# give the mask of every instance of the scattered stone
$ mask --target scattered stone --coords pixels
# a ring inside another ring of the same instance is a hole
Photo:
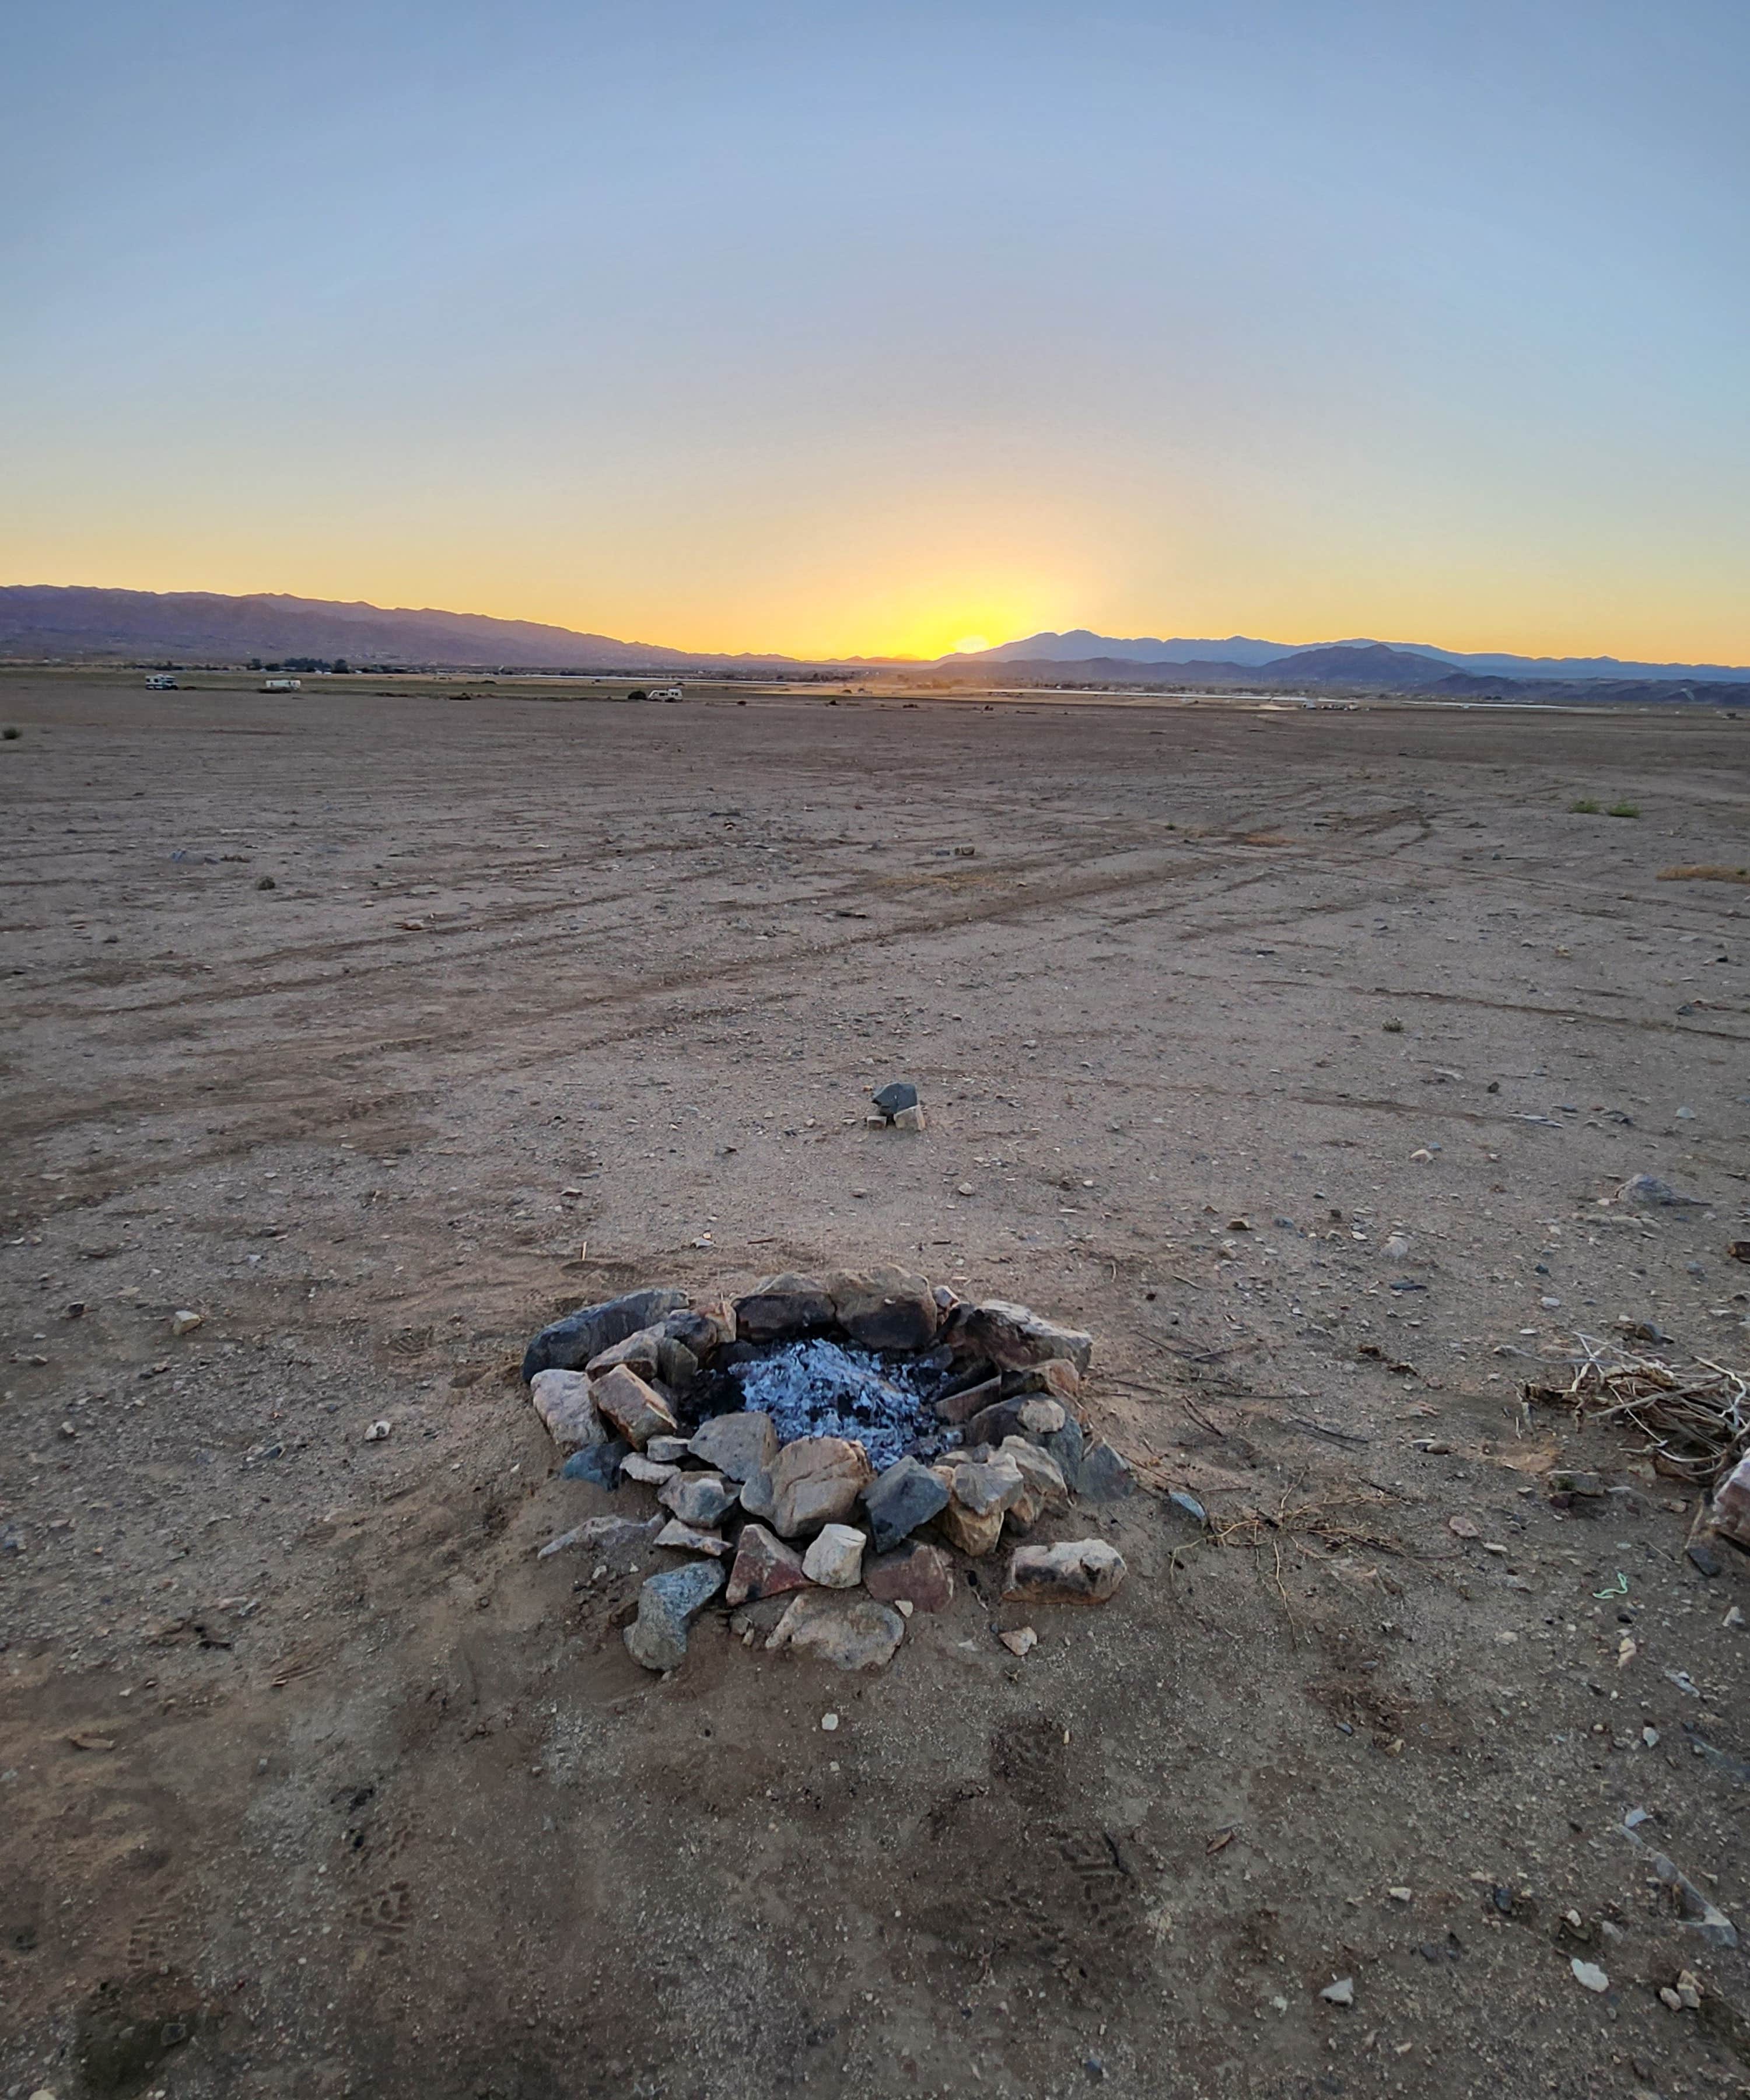
[[[623,1462],[620,1470],[625,1478],[659,1488],[679,1476],[680,1469],[675,1465],[657,1462],[641,1453],[630,1452]]]
[[[831,1327],[835,1317],[831,1299],[820,1279],[787,1272],[768,1280],[754,1291],[734,1301],[738,1339],[756,1344],[801,1339]]]
[[[590,1380],[580,1371],[554,1369],[537,1372],[530,1383],[531,1400],[558,1450],[568,1454],[607,1440],[611,1433],[599,1417],[590,1394]]]
[[[914,1353],[930,1348],[943,1317],[927,1278],[887,1265],[866,1273],[834,1272],[825,1279],[825,1289],[831,1301],[836,1321],[853,1343],[872,1351]]]
[[[1048,1546],[1022,1546],[1011,1558],[1003,1595],[1012,1599],[1078,1603],[1103,1603],[1110,1598],[1124,1579],[1126,1566],[1118,1551],[1103,1540],[1090,1538]]]
[[[1699,1980],[1692,1972],[1685,1970],[1680,1972],[1674,1988],[1679,2006],[1684,2010],[1699,2010],[1702,2001],[1702,1990]]]
[[[770,1416],[759,1410],[744,1410],[714,1416],[701,1425],[686,1448],[695,1456],[735,1480],[745,1482],[770,1467],[780,1447]]]
[[[537,1372],[549,1368],[579,1370],[607,1348],[687,1305],[687,1293],[677,1288],[653,1288],[584,1308],[543,1329],[530,1343],[522,1363],[524,1383],[531,1383]]]
[[[1546,1484],[1551,1494],[1561,1493],[1589,1498],[1602,1498],[1608,1493],[1607,1487],[1602,1476],[1594,1472],[1557,1468],[1551,1471],[1546,1477]]]
[[[1321,1989],[1319,1994],[1321,2000],[1338,2006],[1352,2007],[1355,2002],[1355,1990],[1352,1979],[1344,1978],[1335,1981]]]
[[[782,1447],[771,1468],[774,1528],[784,1538],[816,1529],[826,1523],[840,1521],[850,1514],[860,1493],[872,1479],[872,1469],[862,1445],[837,1436],[797,1439]]]
[[[385,1418],[374,1420],[365,1432],[364,1440],[368,1444],[386,1440],[392,1433],[393,1423],[389,1418]]]
[[[659,1464],[677,1467],[690,1454],[690,1440],[679,1436],[659,1436],[651,1437],[645,1447],[645,1457]]]
[[[769,1652],[791,1648],[813,1654],[846,1671],[878,1668],[888,1662],[904,1636],[905,1620],[888,1605],[867,1599],[849,1600],[817,1589],[798,1594],[765,1644]]]
[[[1016,1630],[999,1632],[998,1637],[1002,1644],[1012,1654],[1018,1657],[1025,1657],[1038,1643],[1038,1637],[1035,1630],[1029,1626]]]
[[[1124,1498],[1135,1492],[1135,1481],[1130,1463],[1113,1447],[1101,1440],[1091,1445],[1082,1458],[1073,1480],[1076,1494],[1090,1501],[1104,1503]]]
[[[822,1731],[827,1732],[835,1732],[840,1726],[840,1717],[835,1712],[827,1712],[822,1716],[820,1725]]]
[[[1413,1247],[1409,1237],[1402,1232],[1394,1232],[1388,1237],[1381,1247],[1382,1258],[1389,1261],[1401,1263],[1408,1260]]]
[[[677,1426],[672,1413],[659,1395],[637,1373],[624,1365],[616,1365],[592,1382],[591,1396],[598,1414],[620,1432],[636,1449],[641,1450],[653,1435],[673,1435]]]
[[[205,1325],[205,1316],[191,1309],[180,1309],[173,1313],[170,1322],[174,1336],[183,1336]]]
[[[1066,1359],[1082,1374],[1087,1371],[1093,1346],[1091,1335],[1053,1323],[1021,1305],[993,1299],[977,1304],[961,1304],[950,1315],[944,1331],[957,1357],[985,1359],[1000,1370],[1019,1370],[1052,1359]]]
[[[702,1529],[674,1516],[655,1535],[654,1543],[659,1547],[721,1558],[730,1552],[730,1542],[715,1531]]]
[[[712,1560],[697,1560],[650,1578],[641,1586],[637,1619],[624,1632],[627,1648],[646,1669],[659,1671],[676,1669],[686,1655],[688,1626],[701,1608],[725,1586],[725,1571]]]
[[[707,1527],[716,1525],[738,1500],[738,1488],[716,1473],[677,1473],[658,1488],[658,1500],[685,1524]]]
[[[581,1479],[611,1490],[619,1486],[622,1465],[635,1455],[622,1438],[615,1438],[574,1451],[561,1467],[561,1478]]]
[[[871,1095],[872,1105],[886,1119],[893,1120],[902,1111],[916,1107],[919,1101],[919,1090],[914,1083],[903,1081],[894,1081],[888,1083]]]
[[[1721,1534],[1739,1546],[1750,1548],[1750,1454],[1741,1459],[1716,1490],[1711,1512],[1713,1526]]]
[[[1658,1882],[1674,1890],[1679,1911],[1686,1925],[1711,1946],[1727,1950],[1736,1949],[1739,1939],[1730,1918],[1667,1855],[1646,1843],[1625,1821],[1620,1833],[1645,1860]]]
[[[1462,1540],[1476,1540],[1481,1538],[1480,1527],[1470,1518],[1459,1514],[1448,1518],[1447,1529],[1456,1537]]]
[[[1602,1993],[1609,1989],[1609,1979],[1606,1972],[1596,1964],[1584,1960],[1578,1957],[1571,1957],[1569,1963],[1576,1980],[1588,1991],[1596,1993]]]
[[[1200,1530],[1206,1528],[1208,1520],[1206,1507],[1194,1497],[1184,1490],[1172,1490],[1166,1498],[1165,1509],[1167,1512],[1190,1524]]]
[[[922,1133],[927,1127],[924,1112],[921,1105],[914,1105],[901,1110],[893,1118],[892,1126],[895,1130],[915,1133]]]
[[[589,1519],[549,1540],[538,1550],[537,1559],[544,1560],[575,1546],[610,1551],[649,1541],[662,1529],[663,1520],[655,1517],[644,1521],[608,1515]]]
[[[726,1601],[731,1607],[806,1587],[808,1580],[801,1558],[761,1524],[751,1522],[743,1527],[737,1542],[736,1555],[726,1590]]]
[[[862,1491],[862,1498],[870,1521],[876,1551],[887,1551],[943,1509],[949,1498],[949,1488],[915,1456],[906,1455],[886,1469]]]
[[[865,1537],[860,1530],[842,1524],[830,1523],[823,1526],[806,1551],[803,1562],[804,1572],[811,1582],[830,1589],[856,1588],[861,1579]]]
[[[1659,1177],[1643,1173],[1629,1178],[1617,1191],[1616,1201],[1645,1207],[1707,1207],[1704,1200],[1682,1193]]]
[[[954,1578],[951,1559],[941,1547],[927,1542],[915,1542],[899,1550],[883,1555],[866,1565],[863,1581],[870,1595],[879,1600],[934,1612],[947,1608],[954,1595]]]

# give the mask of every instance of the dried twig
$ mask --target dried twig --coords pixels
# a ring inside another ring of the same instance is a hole
[[[1522,1389],[1524,1402],[1570,1405],[1576,1413],[1598,1421],[1627,1420],[1644,1435],[1657,1470],[1668,1476],[1709,1487],[1750,1449],[1750,1378],[1709,1359],[1697,1357],[1682,1369],[1658,1356],[1632,1354],[1616,1343],[1580,1335],[1573,1375],[1565,1388],[1527,1384]]]

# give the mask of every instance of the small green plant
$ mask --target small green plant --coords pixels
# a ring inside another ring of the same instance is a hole
[[[1642,814],[1638,806],[1625,801],[1620,801],[1610,805],[1607,814],[1614,818],[1638,818]]]
[[[1404,1025],[1401,1020],[1393,1019],[1382,1023],[1382,1032],[1392,1034],[1400,1034],[1404,1032]]]
[[[1601,813],[1601,805],[1596,799],[1587,797],[1576,799],[1569,806],[1570,811],[1574,814],[1594,814]]]

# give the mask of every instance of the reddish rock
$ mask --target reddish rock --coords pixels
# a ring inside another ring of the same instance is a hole
[[[741,1530],[725,1595],[725,1601],[730,1607],[809,1586],[800,1557],[761,1524],[749,1522]]]
[[[1721,1483],[1715,1495],[1712,1515],[1713,1526],[1718,1533],[1740,1546],[1750,1548],[1750,1454],[1746,1455]]]
[[[637,1374],[624,1365],[615,1365],[592,1383],[591,1393],[598,1415],[613,1425],[636,1449],[641,1450],[652,1436],[672,1434],[677,1427],[674,1417],[659,1395]]]
[[[869,1561],[864,1569],[864,1586],[871,1597],[886,1603],[910,1602],[916,1608],[933,1612],[946,1609],[954,1595],[954,1577],[950,1557],[940,1546],[916,1542]]]

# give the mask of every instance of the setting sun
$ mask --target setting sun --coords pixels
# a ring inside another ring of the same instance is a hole
[[[951,645],[952,653],[975,653],[983,651],[992,646],[985,636],[979,634],[962,636]]]

